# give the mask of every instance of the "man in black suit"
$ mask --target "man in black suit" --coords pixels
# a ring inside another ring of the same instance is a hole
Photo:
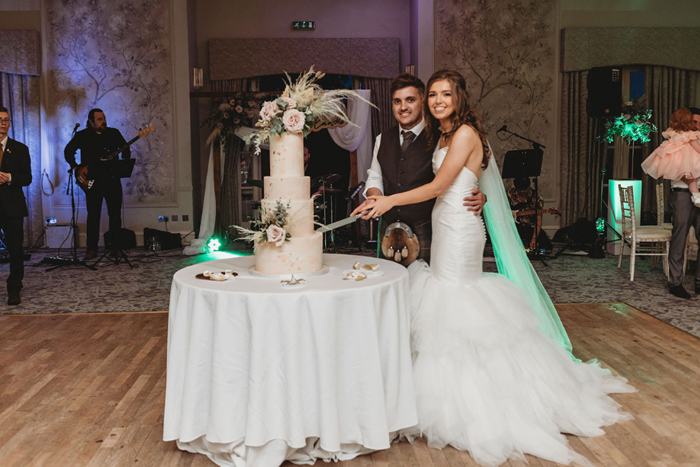
[[[10,273],[7,280],[8,305],[17,305],[21,303],[20,292],[23,286],[22,282],[24,274],[23,232],[24,217],[28,217],[28,210],[24,193],[22,188],[30,184],[32,180],[30,158],[27,146],[7,136],[11,123],[10,115],[7,108],[0,106],[0,226],[4,232],[4,240],[10,255]]]

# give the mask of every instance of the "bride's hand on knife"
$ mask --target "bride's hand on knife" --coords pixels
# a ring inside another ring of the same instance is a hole
[[[368,211],[365,218],[378,218],[395,206],[392,200],[391,196],[376,195],[372,195],[365,203],[372,202],[372,204],[368,207]]]
[[[393,207],[393,205],[387,196],[374,195],[371,196],[353,211],[350,216],[353,216],[362,213],[362,219],[366,220],[379,217]]]

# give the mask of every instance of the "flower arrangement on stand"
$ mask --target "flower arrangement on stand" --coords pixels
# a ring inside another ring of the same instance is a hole
[[[207,146],[218,137],[225,138],[233,134],[236,130],[242,126],[252,126],[260,110],[260,99],[250,95],[239,93],[227,102],[223,102],[215,106],[207,117],[201,122],[201,127],[207,126],[213,130],[207,139]]]
[[[611,144],[614,140],[615,136],[619,136],[623,138],[630,144],[638,142],[643,144],[650,141],[650,134],[658,131],[657,127],[651,122],[652,110],[648,110],[637,113],[626,113],[606,123],[604,139]]]

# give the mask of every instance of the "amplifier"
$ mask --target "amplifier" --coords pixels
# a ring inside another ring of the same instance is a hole
[[[50,248],[70,248],[73,244],[73,237],[70,225],[58,224],[47,224],[45,230],[46,246]]]

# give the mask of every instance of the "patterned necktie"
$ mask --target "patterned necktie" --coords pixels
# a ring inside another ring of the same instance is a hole
[[[403,142],[401,145],[401,151],[405,151],[411,143],[415,140],[416,136],[412,131],[408,131],[402,130]]]

